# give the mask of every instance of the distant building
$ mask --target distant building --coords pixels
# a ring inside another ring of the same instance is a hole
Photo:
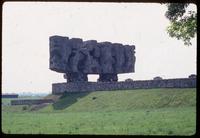
[[[18,94],[2,94],[2,98],[18,98]]]
[[[162,80],[162,78],[158,76],[159,77],[154,77],[153,80]]]
[[[21,100],[11,100],[11,105],[34,105],[48,103],[52,103],[55,101],[52,99],[25,99]]]

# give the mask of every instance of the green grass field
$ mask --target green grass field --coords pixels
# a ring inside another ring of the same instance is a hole
[[[65,94],[55,103],[37,111],[30,111],[31,107],[27,107],[25,111],[23,106],[6,106],[2,108],[2,130],[4,133],[19,134],[84,134],[127,135],[193,135],[196,131],[196,89],[147,89],[143,90],[132,90],[99,92],[83,93]]]

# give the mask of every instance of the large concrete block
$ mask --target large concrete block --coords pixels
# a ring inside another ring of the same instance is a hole
[[[79,38],[75,38],[69,39],[68,37],[56,36],[51,36],[49,40],[50,40],[50,69],[57,72],[61,73],[65,73],[67,78],[68,82],[87,81],[87,74],[100,74],[99,81],[117,81],[117,74],[121,73],[125,73],[134,72],[135,58],[134,53],[135,46],[123,45],[119,43],[103,42],[98,43],[96,40],[92,40],[84,41]]]

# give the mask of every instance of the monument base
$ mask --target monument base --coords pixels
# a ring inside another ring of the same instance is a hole
[[[52,84],[52,94],[61,94],[67,92],[83,92],[102,91],[123,90],[136,89],[141,89],[160,88],[195,88],[196,86],[196,78],[181,78],[179,79],[172,79],[154,80],[141,80],[130,82],[80,82],[72,83],[74,82],[64,83],[56,83]]]

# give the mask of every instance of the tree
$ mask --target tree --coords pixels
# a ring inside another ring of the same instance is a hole
[[[168,9],[165,14],[166,17],[170,20],[170,24],[167,28],[167,31],[170,37],[174,37],[178,39],[183,41],[185,45],[191,45],[191,38],[194,38],[197,31],[197,13],[194,11],[186,11],[189,5],[188,3],[168,3],[170,4],[166,4]]]

